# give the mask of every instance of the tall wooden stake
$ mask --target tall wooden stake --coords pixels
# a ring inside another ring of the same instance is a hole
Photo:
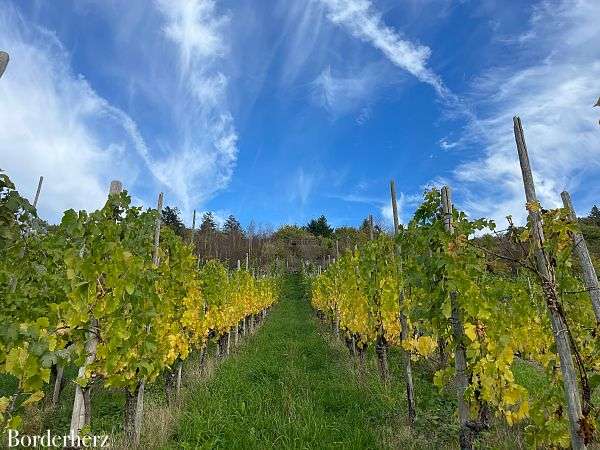
[[[82,387],[77,384],[75,388],[75,392],[71,419],[70,428],[70,432],[74,435],[78,435],[81,429],[88,425],[91,415],[91,408],[89,392],[91,386]],[[99,328],[97,319],[91,316],[90,323],[90,329],[86,336],[85,350],[86,354],[85,363],[78,369],[78,378],[85,377],[86,367],[92,364],[95,360],[98,342]],[[119,195],[122,191],[122,182],[115,180],[110,183],[109,194],[109,198],[113,195]],[[34,204],[36,204],[41,187],[43,178],[41,176]]]
[[[162,216],[161,218],[162,213],[163,203],[163,193],[161,192],[158,197],[157,207],[158,213],[155,224],[154,238],[153,253],[153,261],[154,265],[158,267],[160,263],[159,258],[160,229],[162,221]]]
[[[600,324],[600,284],[588,250],[587,245],[581,232],[577,231],[572,236],[574,251],[579,259],[586,288],[590,296],[597,324]],[[564,190],[561,194],[564,207],[568,210],[571,220],[577,223],[577,218],[571,200],[569,193]]]
[[[370,214],[368,218],[369,228],[369,239],[372,240],[374,239],[374,233],[373,216],[371,215]]]
[[[117,180],[112,180],[110,186],[109,191],[109,195],[113,194],[117,195],[121,193],[123,189],[123,186],[121,182]]]
[[[196,210],[193,210],[193,217],[191,233],[190,240],[190,244],[193,244],[194,242],[195,227],[196,219]]]
[[[473,449],[473,431],[468,427],[469,415],[469,405],[465,398],[465,393],[469,383],[468,378],[466,353],[464,341],[465,336],[458,301],[457,292],[450,292],[451,306],[451,318],[453,334],[453,338],[455,343],[455,364],[459,422],[460,423],[459,440],[461,449]],[[445,230],[451,235],[454,231],[452,221],[452,207],[453,209],[450,187],[444,186],[441,191]]]
[[[408,413],[409,420],[412,424],[416,417],[414,386],[412,374],[412,365],[409,352],[402,350],[403,357],[405,364],[405,373]],[[399,318],[401,326],[401,339],[404,343],[409,339],[408,330],[408,325],[406,317],[402,310],[402,304],[404,300],[404,287],[401,287],[398,300],[399,308]],[[397,236],[399,232],[399,220],[395,184],[393,180],[390,183],[392,208],[393,212],[394,230],[394,235]],[[402,267],[402,249],[400,245],[396,245],[396,251],[399,265],[400,275],[403,278]]]
[[[587,449],[580,431],[579,421],[583,419],[582,411],[576,376],[568,334],[568,330],[559,311],[559,296],[556,284],[555,272],[543,247],[545,240],[541,216],[539,212],[530,210],[529,215],[532,225],[536,264],[553,329],[557,352],[559,357],[567,405],[571,436],[571,443],[574,450]],[[533,204],[538,202],[521,121],[519,117],[514,117],[514,131],[526,197],[527,204]]]
[[[40,176],[33,204],[34,209],[35,208],[37,208],[37,205],[39,198],[41,190],[44,177],[42,176]]]
[[[139,445],[143,415],[144,401],[145,381],[140,379],[133,394],[127,390],[126,393],[125,419],[124,430],[133,445],[135,446]],[[157,268],[160,263],[159,253],[160,235],[160,229],[162,221],[163,197],[162,191],[158,196],[157,209],[158,212],[155,223],[153,250],[152,257],[153,263]]]

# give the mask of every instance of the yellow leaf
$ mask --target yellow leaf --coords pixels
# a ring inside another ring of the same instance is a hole
[[[0,414],[1,414],[5,413],[7,409],[9,404],[9,400],[8,397],[0,397]]]
[[[40,400],[44,397],[44,392],[42,391],[37,391],[33,393],[22,403],[22,405],[26,405],[38,402]]]
[[[416,349],[421,356],[427,357],[432,354],[435,349],[437,345],[436,341],[432,338],[428,336],[422,336],[417,339],[416,345]]]
[[[471,341],[475,341],[477,339],[476,326],[470,323],[465,323],[464,326],[464,330],[465,334]]]
[[[541,208],[539,202],[535,201],[531,202],[527,202],[526,205],[526,209],[531,212],[539,212]]]
[[[509,387],[503,394],[503,398],[505,402],[509,405],[513,405],[517,403],[520,399],[521,398],[521,394],[519,390],[514,387]]]

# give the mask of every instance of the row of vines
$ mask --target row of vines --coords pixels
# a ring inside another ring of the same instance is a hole
[[[91,417],[90,388],[100,385],[127,390],[124,428],[131,441],[139,441],[145,384],[164,376],[168,396],[180,386],[182,362],[194,351],[204,355],[210,339],[217,340],[220,353],[228,351],[229,340],[251,331],[277,298],[277,284],[274,277],[255,278],[246,270],[229,272],[220,262],[210,261],[200,267],[191,245],[187,244],[168,227],[160,225],[160,207],[146,210],[133,206],[127,193],[112,189],[104,208],[91,213],[66,211],[59,225],[53,226],[44,225],[29,202],[20,196],[8,176],[0,171],[0,373],[16,378],[16,388],[11,394],[0,398],[0,430],[22,426],[22,412],[43,398],[58,395],[63,368],[71,365],[79,368],[70,431],[76,434],[89,429]]]
[[[509,229],[495,233],[496,225],[490,220],[472,220],[452,205],[449,188],[429,190],[407,226],[397,225],[395,236],[381,234],[362,246],[341,256],[322,273],[312,278],[312,304],[319,314],[330,320],[335,330],[344,338],[351,351],[361,357],[370,345],[376,349],[382,379],[388,379],[387,348],[397,346],[403,356],[409,416],[417,415],[411,365],[420,360],[427,360],[435,366],[434,384],[441,388],[451,387],[458,390],[459,441],[461,448],[473,448],[477,433],[488,428],[494,415],[511,426],[521,421],[529,444],[533,447],[562,447],[585,448],[594,439],[598,410],[592,394],[600,379],[600,350],[597,333],[599,329],[590,298],[590,287],[581,279],[572,256],[574,237],[579,236],[570,208],[544,210],[536,200],[528,199],[529,220],[525,227],[514,227],[509,216]],[[528,388],[516,381],[514,372],[516,361],[536,367],[547,384],[542,395],[533,395]],[[499,250],[482,236],[483,230],[501,237],[506,246]],[[560,346],[564,337],[567,348]],[[586,245],[581,239],[576,245]]]

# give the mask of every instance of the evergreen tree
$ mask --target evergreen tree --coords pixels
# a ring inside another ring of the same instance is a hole
[[[225,222],[223,228],[223,232],[228,235],[243,235],[243,230],[239,221],[232,215],[230,215]]]
[[[217,227],[212,212],[207,212],[205,213],[204,213],[200,227],[200,232],[204,233],[215,232],[217,231]]]
[[[172,208],[166,205],[162,212],[162,222],[166,225],[173,229],[178,236],[184,237],[185,230],[185,226],[180,217],[180,210],[176,207]]]
[[[321,215],[318,219],[312,219],[304,228],[308,231],[315,236],[320,236],[329,238],[333,236],[333,232],[334,232],[333,228],[329,225],[325,216]]]
[[[600,210],[597,205],[593,205],[593,206],[588,217],[590,219],[594,222],[598,224],[600,224]]]

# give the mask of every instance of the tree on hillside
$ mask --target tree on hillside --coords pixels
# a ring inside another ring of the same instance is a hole
[[[328,238],[332,237],[334,232],[333,228],[329,225],[325,216],[321,215],[318,219],[313,219],[306,225],[305,229],[315,236],[320,236]]]
[[[203,214],[202,219],[196,239],[197,254],[204,260],[212,258],[218,258],[217,251],[217,239],[218,229],[213,215],[210,211]]]
[[[317,237],[305,228],[292,225],[284,225],[275,232],[271,237],[270,241],[265,247],[265,252],[270,260],[278,259],[288,267],[297,268],[301,267],[302,262],[306,260],[325,260],[324,251]]]
[[[245,240],[244,231],[240,223],[233,215],[229,215],[224,224],[222,229],[223,237],[223,244],[225,247],[221,253],[229,260],[231,265],[236,264],[237,260],[244,261],[248,250]]]
[[[339,249],[340,255],[344,253],[344,251],[348,250],[352,250],[355,246],[360,244],[361,240],[360,232],[357,228],[351,227],[339,227],[335,229],[334,236],[335,240],[338,241],[337,249]]]
[[[229,215],[223,226],[223,232],[228,235],[232,236],[243,235],[243,230],[240,223],[233,215]]]
[[[589,215],[588,218],[589,219],[593,222],[600,225],[600,210],[596,205],[592,205],[594,206],[592,207]]]
[[[361,232],[366,236],[369,237],[370,235],[370,224],[369,219],[368,217],[363,220],[363,221],[359,230]],[[374,236],[376,236],[382,232],[382,229],[380,225],[374,222],[373,225],[373,232]]]
[[[177,207],[171,208],[170,206],[166,206],[162,211],[162,223],[170,227],[175,233],[181,237],[184,237],[185,231],[185,226],[180,217],[180,212]]]
[[[211,232],[216,232],[217,230],[216,222],[215,221],[212,212],[207,212],[205,213],[204,213],[200,227],[200,232],[206,233]]]

